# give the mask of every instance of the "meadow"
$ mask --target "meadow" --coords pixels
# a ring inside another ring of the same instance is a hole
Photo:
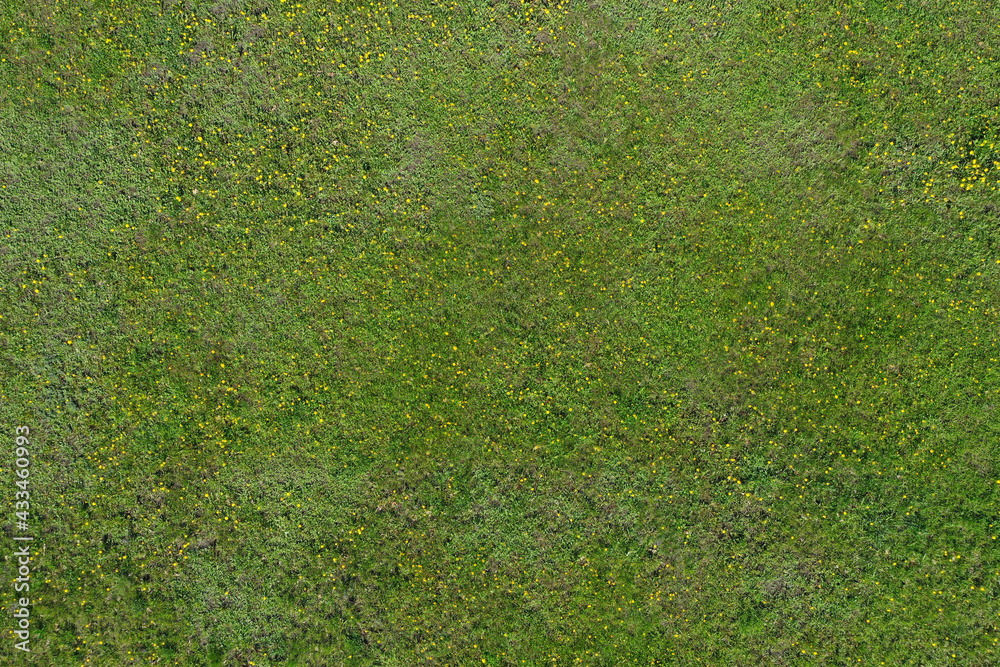
[[[983,0],[889,3],[804,0],[367,2],[362,0],[0,2],[0,423],[8,443],[0,465],[4,542],[32,534],[31,654],[15,650],[16,559],[5,546],[2,665],[884,665],[998,665],[1000,301],[1000,4]],[[15,426],[31,428],[30,529],[15,522]]]

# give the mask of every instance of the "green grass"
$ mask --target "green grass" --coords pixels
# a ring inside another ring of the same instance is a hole
[[[1000,11],[988,2],[881,5],[801,3],[440,3],[188,2],[151,8],[119,1],[78,5],[5,3],[0,16],[0,289],[0,413],[12,446],[0,473],[10,486],[5,536],[15,536],[14,427],[31,428],[31,656],[15,651],[12,618],[0,664],[356,665],[690,665],[989,665],[997,663],[998,338]],[[8,611],[18,603],[12,585],[0,593]]]

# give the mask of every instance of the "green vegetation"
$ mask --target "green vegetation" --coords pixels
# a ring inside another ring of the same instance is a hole
[[[2,664],[88,665],[996,665],[1000,660],[998,277],[1000,273],[1000,4],[983,0],[853,4],[816,2],[328,2],[267,0],[57,3],[2,3],[0,62],[0,422],[10,441],[0,474],[6,492],[5,543],[14,545],[14,426],[31,428],[31,656],[14,651],[13,584],[0,589],[6,615]]]

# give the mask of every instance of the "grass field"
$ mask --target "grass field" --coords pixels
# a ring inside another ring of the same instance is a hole
[[[2,665],[958,665],[1000,664],[1000,409],[1000,136],[1000,4],[983,0],[853,4],[803,1],[387,2],[250,0],[39,2],[0,2],[0,422],[8,442],[0,473],[5,503]],[[17,536],[31,536],[30,593],[15,593]],[[30,654],[15,648],[19,597],[30,596]],[[16,426],[27,426],[28,468],[16,465]]]

